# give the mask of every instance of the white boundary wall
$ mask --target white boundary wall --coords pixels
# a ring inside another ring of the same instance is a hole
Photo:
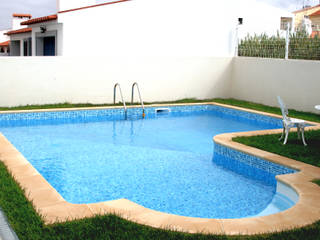
[[[144,102],[167,101],[188,98],[206,99],[219,97],[240,99],[278,107],[276,99],[277,94],[281,96],[289,108],[320,113],[314,109],[314,105],[320,104],[320,61],[271,59],[249,58],[244,57],[234,58],[204,57],[136,57],[129,58],[119,57],[0,57],[0,106],[12,106],[36,104],[61,103],[65,102],[76,103],[113,103],[113,87],[116,82],[120,83],[126,101],[130,101],[132,83],[138,81]],[[116,100],[121,100],[118,92]]]
[[[115,83],[119,82],[126,101],[130,101],[131,95],[131,87],[134,82],[138,82],[142,96],[144,101],[166,101],[187,98],[196,98],[203,99],[215,97],[228,97],[229,95],[232,67],[232,58],[188,57],[143,57],[139,58],[81,57],[4,57],[0,59],[1,74],[0,89],[0,106],[15,106],[31,104],[43,104],[68,102],[73,103],[113,103],[113,88]],[[118,91],[117,100],[121,100]]]
[[[263,58],[258,58],[240,57],[234,59],[234,64],[232,70],[232,85],[230,97],[254,102],[272,106],[278,106],[276,97],[279,95],[286,104],[288,108],[304,111],[319,113],[313,106],[320,104],[320,61],[300,60],[269,59]]]

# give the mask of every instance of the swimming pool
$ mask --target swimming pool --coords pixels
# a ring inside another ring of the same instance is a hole
[[[141,119],[141,109],[129,109],[127,121],[123,119],[123,109],[49,112],[17,114],[2,114],[0,120],[0,130],[67,201],[74,203],[90,203],[125,198],[152,209],[179,215],[209,218],[238,218],[259,215],[273,201],[276,190],[275,175],[295,172],[290,169],[264,161],[259,165],[267,165],[269,169],[278,168],[275,172],[270,172],[265,169],[247,164],[237,168],[230,168],[230,159],[224,160],[223,149],[214,147],[212,137],[220,133],[280,128],[281,120],[264,116],[211,105],[200,105],[196,106],[181,106],[169,107],[169,111],[156,112],[157,108],[146,108],[146,119]],[[284,208],[292,206],[290,202]]]

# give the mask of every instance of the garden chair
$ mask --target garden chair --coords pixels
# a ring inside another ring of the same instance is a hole
[[[283,126],[283,131],[281,137],[278,139],[280,140],[285,136],[284,143],[283,141],[284,146],[287,142],[288,137],[290,129],[293,127],[297,127],[298,138],[300,139],[300,133],[301,135],[302,141],[305,147],[307,145],[305,141],[304,134],[304,129],[306,125],[306,122],[303,120],[294,118],[290,118],[288,115],[288,111],[284,103],[280,97],[279,95],[277,98],[280,106],[283,118],[282,120]]]

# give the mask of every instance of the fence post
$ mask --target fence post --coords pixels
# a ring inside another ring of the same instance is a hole
[[[288,59],[289,51],[290,34],[290,24],[288,21],[287,25],[286,36],[286,42],[285,53],[285,57],[286,61]]]

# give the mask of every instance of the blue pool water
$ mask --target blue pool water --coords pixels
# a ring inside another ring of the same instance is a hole
[[[129,109],[128,119],[124,120],[123,110],[97,110],[19,114],[0,114],[0,130],[7,138],[66,200],[73,203],[92,203],[125,198],[148,208],[178,215],[211,218],[238,218],[257,215],[273,201],[276,190],[275,174],[282,174],[294,171],[280,166],[280,172],[271,172],[243,163],[239,166],[233,162],[235,157],[226,156],[220,146],[214,152],[213,136],[221,133],[279,128],[281,124],[280,120],[214,106],[206,105],[190,107],[171,107],[171,113],[155,114],[155,108],[148,108],[146,120],[141,118],[141,109]],[[260,165],[269,165],[264,161]]]

